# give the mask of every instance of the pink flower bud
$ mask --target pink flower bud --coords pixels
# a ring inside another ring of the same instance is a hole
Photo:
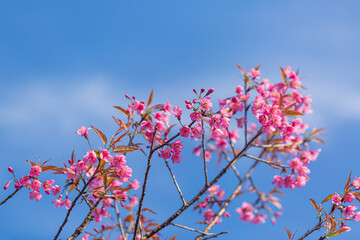
[[[205,92],[205,89],[203,87],[201,90],[201,93]]]
[[[197,102],[196,98],[195,100],[194,98],[192,102],[195,104]]]
[[[20,183],[17,181],[15,184],[15,188],[18,189],[20,188]]]
[[[6,183],[4,186],[4,190],[6,190],[9,186],[10,182]]]
[[[210,88],[206,94],[206,96],[214,92],[214,89],[212,87],[211,90]]]
[[[193,91],[196,95],[197,93],[196,89],[193,89]]]
[[[130,99],[129,95],[127,94],[125,94],[125,97],[129,99]]]
[[[188,109],[192,109],[192,105],[191,104],[187,104],[186,107]]]
[[[190,101],[189,100],[185,100],[185,104],[190,104]]]
[[[10,167],[8,167],[8,171],[12,173],[14,172],[12,168]]]

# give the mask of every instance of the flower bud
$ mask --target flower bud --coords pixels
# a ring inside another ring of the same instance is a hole
[[[15,188],[18,189],[21,187],[19,182],[17,181],[15,184]]]
[[[192,105],[191,104],[187,104],[186,107],[188,109],[192,109]]]
[[[6,190],[9,186],[10,182],[6,183],[4,186],[4,190]]]
[[[13,169],[10,167],[8,167],[8,171],[12,173],[14,173]]]
[[[193,89],[193,91],[196,95],[197,93],[196,89]]]
[[[201,93],[205,92],[205,89],[203,87],[201,90]]]

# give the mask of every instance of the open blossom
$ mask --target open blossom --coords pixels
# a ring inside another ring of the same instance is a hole
[[[200,113],[198,112],[192,112],[190,115],[191,120],[194,121],[200,122],[202,117]]]
[[[205,223],[208,223],[212,222],[215,216],[215,214],[214,214],[212,209],[209,209],[205,211],[203,216],[205,220]]]
[[[346,202],[347,202],[351,203],[355,198],[355,196],[351,193],[349,193],[345,195],[344,200]]]
[[[265,220],[267,217],[265,214],[261,213],[260,214],[254,217],[252,221],[253,223],[257,225],[258,224],[265,223]]]
[[[42,170],[41,169],[39,166],[32,166],[30,169],[30,175],[31,177],[38,176],[39,176]]]
[[[359,207],[356,207],[356,206],[352,204],[344,208],[343,212],[345,217],[347,218],[351,217],[355,214],[354,211],[355,210]]]
[[[119,168],[118,169],[117,173],[119,174],[120,180],[120,181],[125,182],[129,182],[129,179],[132,175],[132,169],[129,167],[125,165],[126,166],[122,166]]]
[[[81,126],[76,132],[76,134],[83,136],[86,138],[89,136],[87,134],[90,129],[91,128],[87,128],[83,126]]]
[[[200,103],[199,105],[200,109],[206,111],[210,111],[213,105],[211,102],[211,98],[212,97],[208,96],[204,98],[201,98],[199,99]]]
[[[35,190],[39,190],[41,187],[41,182],[35,179],[36,180],[33,180],[31,184],[31,188]]]
[[[191,137],[194,139],[200,139],[205,132],[204,128],[203,130],[201,125],[199,122],[192,130]]]
[[[172,155],[171,159],[173,163],[180,163],[182,158],[182,155],[180,153],[176,152]]]
[[[176,106],[173,108],[173,113],[175,117],[176,117],[180,120],[182,113],[182,109],[180,107]]]
[[[19,180],[20,184],[24,187],[30,186],[31,182],[31,181],[30,177],[26,176],[23,177]]]
[[[274,177],[274,181],[273,179],[272,184],[277,184],[275,185],[279,188],[282,188],[284,184],[284,180],[283,177],[279,176],[280,175],[275,175]]]
[[[125,155],[115,155],[112,162],[111,163],[112,166],[119,168],[119,167],[124,165],[126,164]]]
[[[59,198],[53,200],[51,203],[56,204],[54,205],[58,208],[61,208],[63,206],[62,195],[60,195]]]
[[[252,68],[250,74],[253,79],[255,79],[259,78],[261,72],[260,71],[255,69],[254,67],[253,70]]]
[[[87,164],[88,164],[92,165],[96,163],[98,159],[97,158],[96,154],[93,150],[89,150],[91,151],[88,151],[86,155],[83,157],[83,161]]]
[[[341,198],[338,193],[336,193],[332,195],[332,203],[338,205],[342,204],[341,203]]]
[[[352,184],[355,188],[359,190],[360,188],[360,177],[354,177],[353,183]]]
[[[72,204],[71,200],[67,198],[63,201],[62,205],[63,204],[65,207],[65,208],[69,210]]]
[[[138,115],[141,115],[142,114],[144,109],[145,109],[145,104],[144,102],[140,102],[137,100],[136,100],[131,104],[129,106],[132,111],[136,111]]]
[[[140,188],[140,182],[139,181],[135,179],[132,183],[131,181],[130,187],[134,188],[136,190]]]
[[[159,152],[159,157],[164,159],[165,160],[170,158],[171,157],[171,153],[169,149],[170,148],[167,148]]]
[[[187,138],[188,137],[191,135],[191,129],[189,127],[185,126],[184,126],[180,128],[180,136]]]
[[[108,150],[104,149],[103,149],[100,154],[100,158],[105,160],[106,162],[110,161],[110,163],[113,159],[113,158]]]
[[[37,201],[41,201],[39,200],[43,197],[42,196],[39,191],[35,190],[34,190],[30,192],[30,199],[33,200],[31,199],[36,199]]]

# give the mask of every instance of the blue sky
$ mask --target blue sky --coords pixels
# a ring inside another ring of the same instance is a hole
[[[155,101],[160,103],[168,100],[175,105],[182,105],[184,98],[192,97],[192,88],[215,88],[215,96],[222,97],[231,94],[239,81],[239,73],[234,63],[250,68],[261,64],[262,76],[275,81],[280,79],[278,67],[290,65],[295,69],[299,67],[303,82],[312,96],[314,113],[307,118],[312,127],[326,127],[326,145],[312,169],[310,184],[300,190],[288,191],[282,202],[285,210],[277,225],[254,226],[240,222],[234,217],[212,231],[216,232],[228,229],[230,234],[218,239],[262,239],[267,236],[272,239],[286,239],[285,227],[302,234],[315,223],[315,214],[308,199],[320,200],[332,192],[341,190],[350,171],[359,176],[357,136],[360,132],[358,125],[360,118],[359,40],[360,35],[359,14],[360,3],[356,1],[298,1],[288,0],[266,1],[89,1],[39,1],[1,0],[0,5],[0,146],[2,157],[0,168],[0,182],[5,183],[10,177],[6,169],[11,165],[20,174],[26,173],[28,167],[23,160],[49,159],[58,164],[69,157],[74,148],[80,157],[87,151],[86,143],[74,133],[80,125],[93,125],[110,135],[116,128],[111,116],[121,116],[111,106],[125,104],[124,93],[146,99],[153,87],[155,94]],[[52,198],[46,197],[39,203],[28,200],[28,193],[24,191],[12,199],[1,211],[2,216],[7,216],[0,225],[3,239],[49,239],[55,232],[66,211],[57,209],[50,204]],[[167,196],[166,201],[178,201],[175,190],[167,175],[151,179],[160,190],[152,190],[164,195],[171,189],[174,196]],[[164,218],[179,206],[167,206],[158,202],[150,187],[147,203]],[[186,195],[189,199],[195,190],[186,172],[179,165],[174,167],[184,188],[188,187]],[[185,214],[177,223],[193,226],[201,217]],[[353,232],[344,234],[341,239],[348,240],[355,239],[360,233],[360,228],[355,224],[351,224]],[[128,160],[138,172],[145,171],[145,159]],[[73,224],[79,224],[83,208],[73,214]],[[184,168],[198,165],[189,154],[189,160],[184,162]],[[178,239],[192,239],[193,233],[182,232]],[[171,236],[179,230],[171,228],[164,235]],[[253,176],[261,181],[263,169]],[[160,163],[154,162],[154,169],[163,167]],[[74,229],[68,228],[64,233],[70,233]],[[1,192],[0,199],[4,198],[6,192]],[[229,208],[236,209],[236,203]]]

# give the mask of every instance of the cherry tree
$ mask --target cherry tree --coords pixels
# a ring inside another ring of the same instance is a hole
[[[28,161],[30,171],[21,175],[9,167],[12,179],[4,185],[4,189],[15,188],[0,204],[5,204],[20,190],[29,192],[29,199],[41,202],[44,194],[52,195],[54,207],[66,209],[66,215],[54,236],[55,240],[64,237],[68,239],[142,239],[175,239],[181,231],[192,231],[195,239],[206,239],[225,236],[229,230],[224,223],[222,232],[212,232],[213,225],[221,224],[223,219],[233,217],[233,221],[239,221],[260,224],[270,221],[275,224],[277,218],[283,214],[279,196],[285,190],[294,190],[308,184],[311,165],[322,149],[314,149],[314,143],[324,143],[321,137],[323,129],[312,129],[301,119],[304,115],[312,113],[311,104],[312,100],[303,87],[299,74],[289,67],[281,68],[281,81],[273,84],[269,79],[261,78],[260,65],[246,72],[237,64],[242,76],[242,82],[234,87],[232,96],[216,100],[212,98],[214,89],[193,89],[194,96],[184,101],[184,106],[172,106],[170,102],[153,104],[153,90],[146,101],[125,95],[129,102],[128,106],[115,106],[119,111],[120,117],[113,117],[118,129],[109,139],[102,131],[92,126],[86,127],[82,126],[75,132],[88,143],[88,151],[81,154],[79,159],[73,151],[70,158],[61,165],[50,165],[49,161],[41,162]],[[351,178],[351,173],[342,192],[332,193],[320,201],[309,199],[315,210],[317,223],[305,233],[293,233],[289,230],[290,226],[283,226],[289,239],[304,239],[318,229],[325,229],[321,239],[332,237],[351,230],[345,223],[360,220],[360,212],[356,212],[357,207],[354,200],[360,201],[360,177]],[[165,221],[159,221],[155,215],[156,209],[152,209],[144,204],[149,180],[151,177],[152,163],[155,159],[165,162],[162,171],[167,172],[169,180],[173,182],[179,201],[172,203],[179,209],[165,217]],[[188,170],[191,174],[202,175],[202,182],[198,183],[201,188],[195,195],[186,199],[183,193],[189,191],[179,184],[173,170],[174,166],[181,167],[182,161],[188,161],[183,153],[186,143],[192,144],[193,158],[202,162],[202,169],[193,168]],[[71,236],[61,236],[65,227],[71,228],[67,223],[74,208],[81,204],[87,206],[88,212],[84,213],[83,220],[74,230]],[[266,165],[277,173],[260,179],[272,185],[271,189],[261,189],[251,175],[261,165]],[[183,212],[191,210],[202,217],[202,221],[197,222],[198,229],[178,224],[176,220]],[[134,152],[140,152],[147,163],[143,166],[145,173],[143,177],[137,179],[133,178],[132,160]],[[251,166],[247,169],[239,168],[239,159],[251,161]],[[161,236],[161,230],[173,226],[173,236]],[[91,146],[95,137],[99,137],[103,145],[98,147]],[[54,181],[51,174],[57,174],[63,177],[63,181]],[[233,181],[221,181],[225,175],[232,175]],[[228,212],[229,204],[237,206],[236,212]],[[209,170],[208,166],[211,162],[216,163],[217,168]],[[97,224],[91,230],[87,226],[92,220]],[[224,185],[233,191],[225,192]]]

